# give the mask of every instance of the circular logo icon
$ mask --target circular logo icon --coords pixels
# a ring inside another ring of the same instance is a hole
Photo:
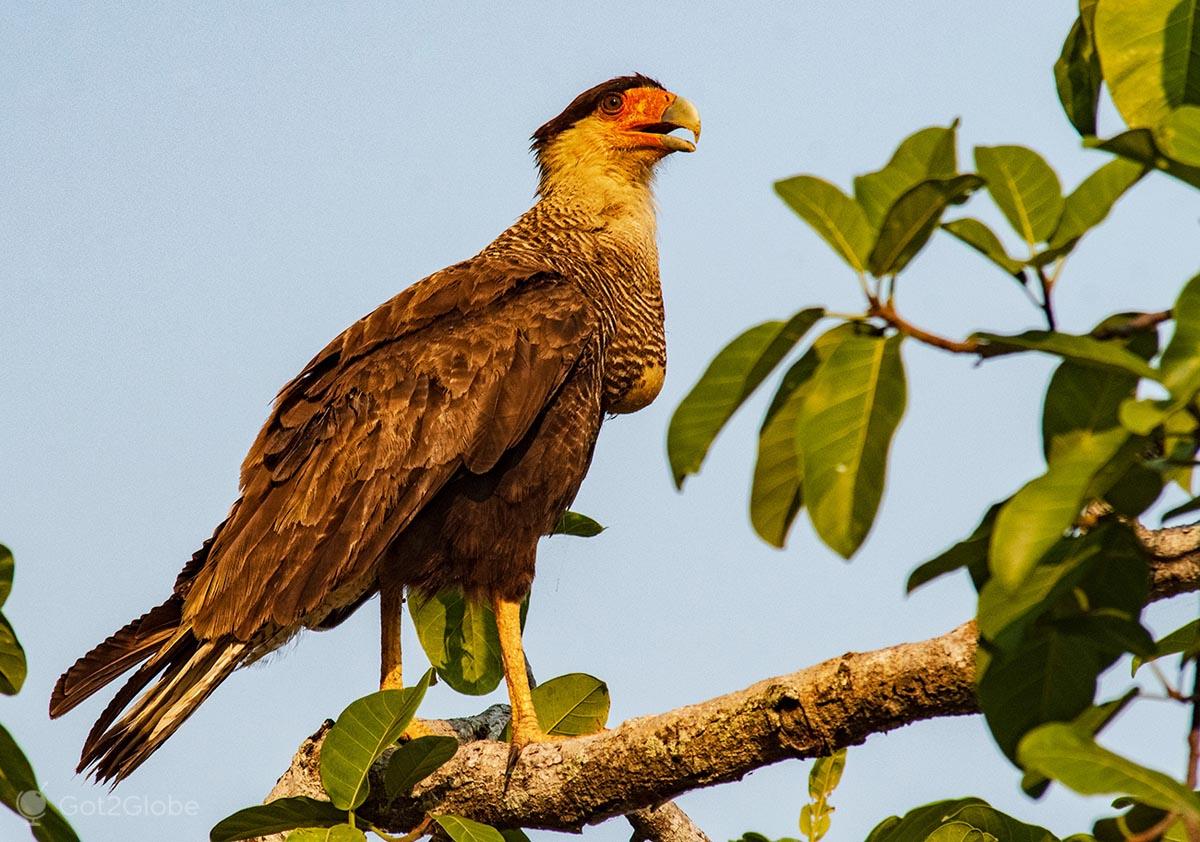
[[[22,816],[29,820],[35,820],[41,818],[47,810],[47,801],[40,791],[34,790],[28,790],[20,793],[17,799],[17,807]]]

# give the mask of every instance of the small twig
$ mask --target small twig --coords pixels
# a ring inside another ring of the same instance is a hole
[[[876,299],[869,286],[866,275],[862,272],[858,272],[857,276],[861,290],[868,301],[872,302]]]
[[[427,814],[423,820],[408,833],[401,836],[394,836],[384,832],[378,828],[365,822],[364,823],[368,829],[379,836],[387,842],[415,842],[423,836],[427,834],[429,827],[433,820],[432,816]]]
[[[912,324],[899,315],[891,302],[881,302],[877,299],[872,299],[868,314],[881,319],[901,333],[921,342],[953,353],[976,354],[982,352],[983,344],[974,339],[954,340],[931,333]]]
[[[1038,308],[1042,308],[1042,303],[1032,292],[1028,285],[1028,277],[1023,275],[1018,277],[1019,285],[1021,290],[1032,305]]]
[[[1168,698],[1176,702],[1190,701],[1178,688],[1174,687],[1157,663],[1150,661],[1148,665],[1160,682]]]
[[[1200,663],[1196,663],[1194,671],[1193,690],[1191,699],[1192,711],[1189,731],[1187,739],[1188,747],[1188,761],[1186,778],[1188,789],[1195,790],[1200,772]],[[1200,823],[1194,817],[1184,816],[1183,821],[1190,842],[1200,842]]]
[[[1052,292],[1054,283],[1057,278],[1057,270],[1053,277],[1047,277],[1043,266],[1036,266],[1036,273],[1040,283],[1042,297],[1040,306],[1046,318],[1048,329],[1052,331],[1056,330],[1056,321],[1052,301]]]
[[[1179,818],[1179,814],[1171,812],[1167,814],[1158,822],[1142,831],[1127,837],[1124,842],[1157,842],[1161,837]]]
[[[1170,320],[1173,316],[1172,309],[1162,311],[1142,313],[1131,318],[1122,324],[1104,328],[1092,331],[1091,336],[1096,339],[1126,338],[1140,332],[1145,332],[1153,329],[1163,322]]]
[[[1197,663],[1194,671],[1191,722],[1188,738],[1189,755],[1188,759],[1187,782],[1189,789],[1195,789],[1200,778],[1200,663]]]

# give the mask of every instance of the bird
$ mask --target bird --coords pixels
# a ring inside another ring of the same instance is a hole
[[[480,252],[414,283],[344,330],[283,387],[241,467],[238,496],[226,518],[179,572],[168,598],[94,647],[59,678],[50,697],[50,716],[56,719],[132,669],[85,739],[78,770],[115,786],[148,759],[232,672],[276,650],[304,630],[329,630],[379,593],[381,625],[381,689],[402,687],[400,625],[406,593],[430,595],[451,587],[493,608],[511,709],[512,751],[547,739],[534,712],[521,637],[520,606],[534,579],[537,545],[572,502],[589,467],[603,420],[641,409],[658,396],[667,359],[652,183],[657,165],[671,153],[695,151],[702,123],[693,103],[637,72],[586,89],[531,135],[539,182],[534,205]]]

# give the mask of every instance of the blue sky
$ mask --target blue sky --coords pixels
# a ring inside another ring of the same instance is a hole
[[[1071,187],[1107,157],[1081,150],[1056,101],[1050,68],[1074,15],[1071,4],[1016,3],[1004,15],[980,4],[924,1],[905,3],[532,4],[525,6],[362,4],[8,6],[0,23],[0,321],[5,349],[0,375],[0,539],[16,552],[18,581],[6,611],[26,645],[32,669],[23,694],[0,702],[0,717],[30,752],[48,795],[61,802],[86,840],[202,839],[218,818],[264,796],[305,734],[376,684],[378,641],[374,604],[333,633],[306,636],[285,653],[231,678],[114,799],[70,772],[101,699],[52,724],[44,711],[55,676],[90,646],[164,597],[177,571],[235,498],[237,468],[278,388],[339,330],[411,282],[478,251],[529,205],[535,181],[526,138],[581,90],[613,75],[643,70],[697,103],[706,127],[698,153],[669,160],[659,176],[660,236],[670,359],[665,392],[648,410],[607,424],[577,507],[610,527],[595,540],[556,538],[543,544],[525,643],[540,678],[583,670],[609,681],[615,722],[697,701],[843,653],[941,634],[974,610],[966,581],[943,581],[905,599],[907,571],[971,529],[985,507],[1040,471],[1039,398],[1052,364],[1028,357],[975,364],[912,344],[904,350],[911,391],[878,524],[861,554],[846,565],[800,524],[782,553],[755,538],[745,511],[760,398],[735,420],[681,495],[671,485],[663,448],[669,414],[720,345],[749,325],[819,303],[844,312],[862,308],[851,273],[771,192],[774,179],[808,171],[848,186],[851,175],[879,167],[906,133],[960,116],[964,169],[973,144],[1026,143],[1042,151]],[[914,725],[851,750],[829,840],[859,840],[882,817],[940,797],[974,794],[1062,833],[1085,829],[1104,803],[1058,792],[1030,802],[976,717]],[[1114,310],[1164,308],[1195,269],[1200,194],[1156,175],[1139,185],[1066,267],[1057,302],[1064,329],[1083,329]],[[904,274],[898,302],[910,319],[949,334],[1034,327],[1037,316],[1007,277],[943,235]],[[715,840],[749,830],[794,836],[809,764],[788,762],[681,801]],[[1176,774],[1182,769],[1184,721],[1170,706],[1144,701],[1112,728],[1112,744]],[[429,693],[427,715],[470,714],[501,698],[462,698],[441,685]],[[1150,610],[1149,625],[1164,633],[1194,612],[1190,599]],[[586,831],[592,841],[628,838],[620,821]],[[425,660],[407,632],[408,675],[419,674]],[[21,839],[20,823],[0,814],[0,837]],[[996,220],[982,196],[968,210]]]

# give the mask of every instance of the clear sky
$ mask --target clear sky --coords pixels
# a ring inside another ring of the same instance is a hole
[[[880,166],[904,134],[961,116],[964,169],[973,144],[1024,143],[1040,149],[1072,187],[1107,156],[1081,150],[1056,101],[1050,68],[1074,15],[1072,3],[915,3],[832,3],[379,4],[87,5],[9,3],[0,17],[0,397],[0,537],[17,555],[17,587],[5,610],[26,644],[32,671],[22,695],[0,701],[0,718],[26,747],[43,781],[86,840],[202,839],[221,816],[260,799],[319,721],[376,687],[378,635],[374,603],[334,633],[307,635],[284,654],[233,676],[114,798],[71,773],[101,698],[53,724],[44,712],[55,676],[94,643],[165,597],[177,571],[235,499],[237,468],[279,387],[340,329],[416,279],[478,251],[529,205],[535,181],[526,138],[581,90],[614,75],[643,70],[697,103],[706,127],[697,154],[667,161],[657,184],[670,361],[664,394],[646,411],[608,423],[576,507],[610,527],[597,539],[544,542],[525,642],[539,677],[586,670],[609,681],[613,723],[708,698],[840,654],[943,633],[973,612],[973,595],[964,579],[940,581],[906,600],[902,586],[909,570],[970,530],[985,507],[1042,470],[1037,417],[1050,361],[1026,357],[975,364],[922,347],[905,347],[911,392],[879,521],[862,553],[846,565],[800,524],[782,553],[756,539],[746,514],[754,435],[764,404],[757,400],[723,434],[702,473],[677,494],[665,466],[664,439],[669,415],[718,347],[747,326],[819,302],[844,312],[862,307],[851,273],[771,192],[773,179],[812,171],[847,186],[852,175]],[[1085,829],[1104,804],[1059,792],[1030,802],[976,717],[916,724],[851,750],[830,841],[859,840],[882,817],[937,798],[973,794],[1062,833]],[[1082,330],[1113,310],[1163,308],[1195,269],[1200,193],[1154,175],[1135,189],[1067,266],[1058,301],[1064,328]],[[949,334],[1034,327],[1036,315],[1010,280],[943,234],[905,273],[898,300],[909,318]],[[681,801],[715,840],[755,831],[794,836],[809,764],[790,761]],[[1182,770],[1184,721],[1170,706],[1144,701],[1112,728],[1112,743],[1175,774]],[[504,697],[466,698],[439,686],[429,693],[426,715],[470,714]],[[1189,599],[1150,611],[1149,625],[1165,633],[1195,611]],[[589,840],[626,840],[629,828],[620,820],[586,831]],[[408,632],[406,670],[419,675],[425,660]],[[24,838],[19,822],[0,814],[0,838]],[[968,210],[995,219],[982,196]],[[147,817],[152,808],[194,815]]]

